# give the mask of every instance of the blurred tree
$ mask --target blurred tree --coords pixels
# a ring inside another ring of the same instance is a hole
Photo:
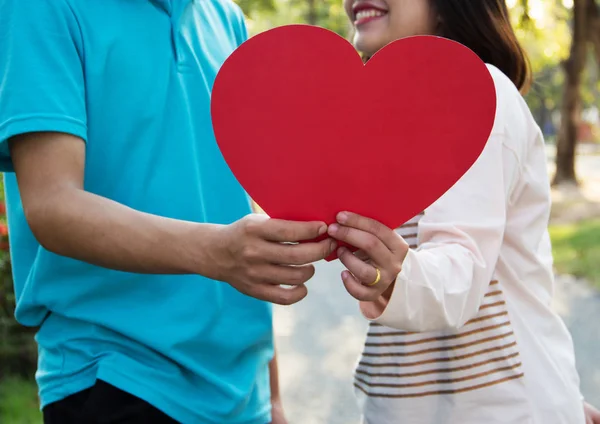
[[[528,53],[534,78],[534,83],[526,99],[535,117],[547,136],[553,136],[555,132],[552,118],[555,111],[560,107],[562,94],[560,87],[565,79],[560,66],[561,62],[568,57],[568,46],[570,38],[569,17],[570,13],[561,0],[547,0],[543,2],[539,0],[508,0],[511,11],[511,18],[519,39]]]
[[[561,116],[562,121],[557,143],[556,166],[556,173],[552,184],[578,184],[575,170],[575,160],[578,135],[583,100],[581,90],[584,70],[586,66],[590,44],[594,47],[597,59],[600,65],[600,13],[596,0],[573,0],[572,25],[572,38],[569,58],[564,63],[565,78]]]
[[[574,170],[575,150],[581,110],[597,104],[600,85],[598,68],[591,65],[600,64],[600,21],[597,0],[506,0],[517,35],[527,51],[531,61],[535,84],[525,98],[548,139],[552,141],[557,133],[557,171],[553,183],[576,182]],[[306,23],[325,27],[347,38],[351,32],[351,26],[346,16],[341,0],[234,0],[239,2],[246,13],[251,34],[255,34],[277,26],[295,23]],[[589,45],[593,47],[595,61],[588,60]],[[558,114],[562,122],[555,122]]]
[[[349,34],[350,24],[343,9],[342,0],[236,0],[240,5],[248,17],[248,26],[251,34],[256,34],[274,27],[289,24],[304,23],[320,26],[331,30],[345,37]]]
[[[252,13],[257,11],[262,12],[275,12],[276,8],[274,0],[236,0],[236,1],[243,11],[246,16],[250,15]]]

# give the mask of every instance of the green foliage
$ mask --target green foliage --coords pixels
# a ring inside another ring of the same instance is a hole
[[[6,252],[0,252],[0,379],[7,375],[11,374],[32,377],[35,371],[37,362],[37,350],[34,339],[35,329],[24,327],[16,322],[14,318],[15,298],[13,290],[10,266],[10,261]]]
[[[235,0],[236,2],[241,8],[246,15],[248,15],[254,11],[265,12],[274,12],[276,8],[275,5],[274,0]]]
[[[600,288],[600,242],[600,219],[575,224],[555,226],[550,227],[550,231],[553,244],[553,251],[555,259],[555,265],[559,273],[572,275],[576,277],[585,278],[593,284]]]
[[[14,374],[31,377],[35,371],[37,362],[37,350],[34,340],[35,329],[23,327],[14,320],[15,303],[10,256],[8,250],[8,235],[4,205],[4,191],[2,182],[0,178],[0,379],[9,374]]]
[[[14,377],[11,377],[0,381],[0,423],[7,424],[42,424],[42,418],[39,409],[39,402],[37,392],[37,388],[34,382],[30,380],[25,380]]]
[[[317,25],[331,30],[346,38],[350,30],[350,25],[346,16],[341,0],[271,0],[273,7],[263,7],[256,2],[268,0],[237,0],[244,10],[248,19],[248,26],[251,34],[253,35],[272,28],[283,25],[309,23],[311,14],[313,15]],[[252,6],[248,2],[254,3]]]
[[[570,24],[571,12],[569,8],[565,7],[563,0],[529,0],[529,18],[523,21],[522,17],[524,13],[523,6],[519,4],[511,8],[511,19],[519,40],[525,48],[530,59],[533,72],[538,73],[549,67],[555,67],[568,57],[571,35]]]
[[[511,19],[517,35],[527,54],[530,61],[534,80],[533,86],[526,97],[527,102],[540,126],[552,121],[552,114],[560,108],[562,96],[562,86],[564,79],[562,63],[568,56],[571,36],[570,27],[570,21],[571,13],[562,0],[528,0],[526,5],[520,1],[511,8]]]

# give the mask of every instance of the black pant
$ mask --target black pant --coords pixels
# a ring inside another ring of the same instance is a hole
[[[47,405],[43,410],[44,424],[177,424],[177,422],[159,410],[148,403],[101,380],[97,380],[95,385],[91,388],[75,394],[57,402]]]

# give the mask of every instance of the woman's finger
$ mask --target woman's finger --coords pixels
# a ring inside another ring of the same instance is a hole
[[[359,282],[367,285],[376,281],[378,273],[375,267],[359,259],[346,248],[340,248],[337,253],[340,260],[343,264]]]
[[[369,260],[369,256],[363,251],[361,250],[357,250],[359,251],[354,252],[354,256],[363,261],[365,261]]]
[[[339,241],[342,241],[363,251],[368,255],[371,260],[383,266],[385,264],[389,262],[392,255],[391,251],[387,248],[379,238],[372,234],[358,229],[337,224],[331,224],[328,230],[330,236]]]
[[[395,252],[403,249],[406,242],[395,231],[375,220],[356,214],[349,212],[342,212],[337,215],[337,220],[339,224],[361,230],[374,235],[383,242],[383,243],[390,251]]]
[[[600,412],[596,408],[589,404],[589,403],[585,402],[584,407],[586,415],[586,419],[589,420],[590,423],[595,424],[600,424]]]
[[[342,272],[342,280],[346,289],[351,296],[360,301],[373,301],[379,298],[380,292],[364,285],[355,278],[349,271],[346,270]]]

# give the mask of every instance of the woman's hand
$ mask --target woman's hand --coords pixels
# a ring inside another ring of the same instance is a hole
[[[361,250],[354,255],[349,249],[342,247],[338,249],[338,256],[341,262],[346,266],[347,270],[342,273],[342,279],[347,290],[352,296],[361,301],[375,301],[392,285],[401,271],[403,262],[409,249],[409,245],[395,231],[376,221],[353,213],[341,212],[337,217],[338,224],[329,225],[328,232],[331,237]]]
[[[584,404],[584,408],[586,420],[586,424],[600,424],[600,411],[599,411],[595,408],[586,402]]]

